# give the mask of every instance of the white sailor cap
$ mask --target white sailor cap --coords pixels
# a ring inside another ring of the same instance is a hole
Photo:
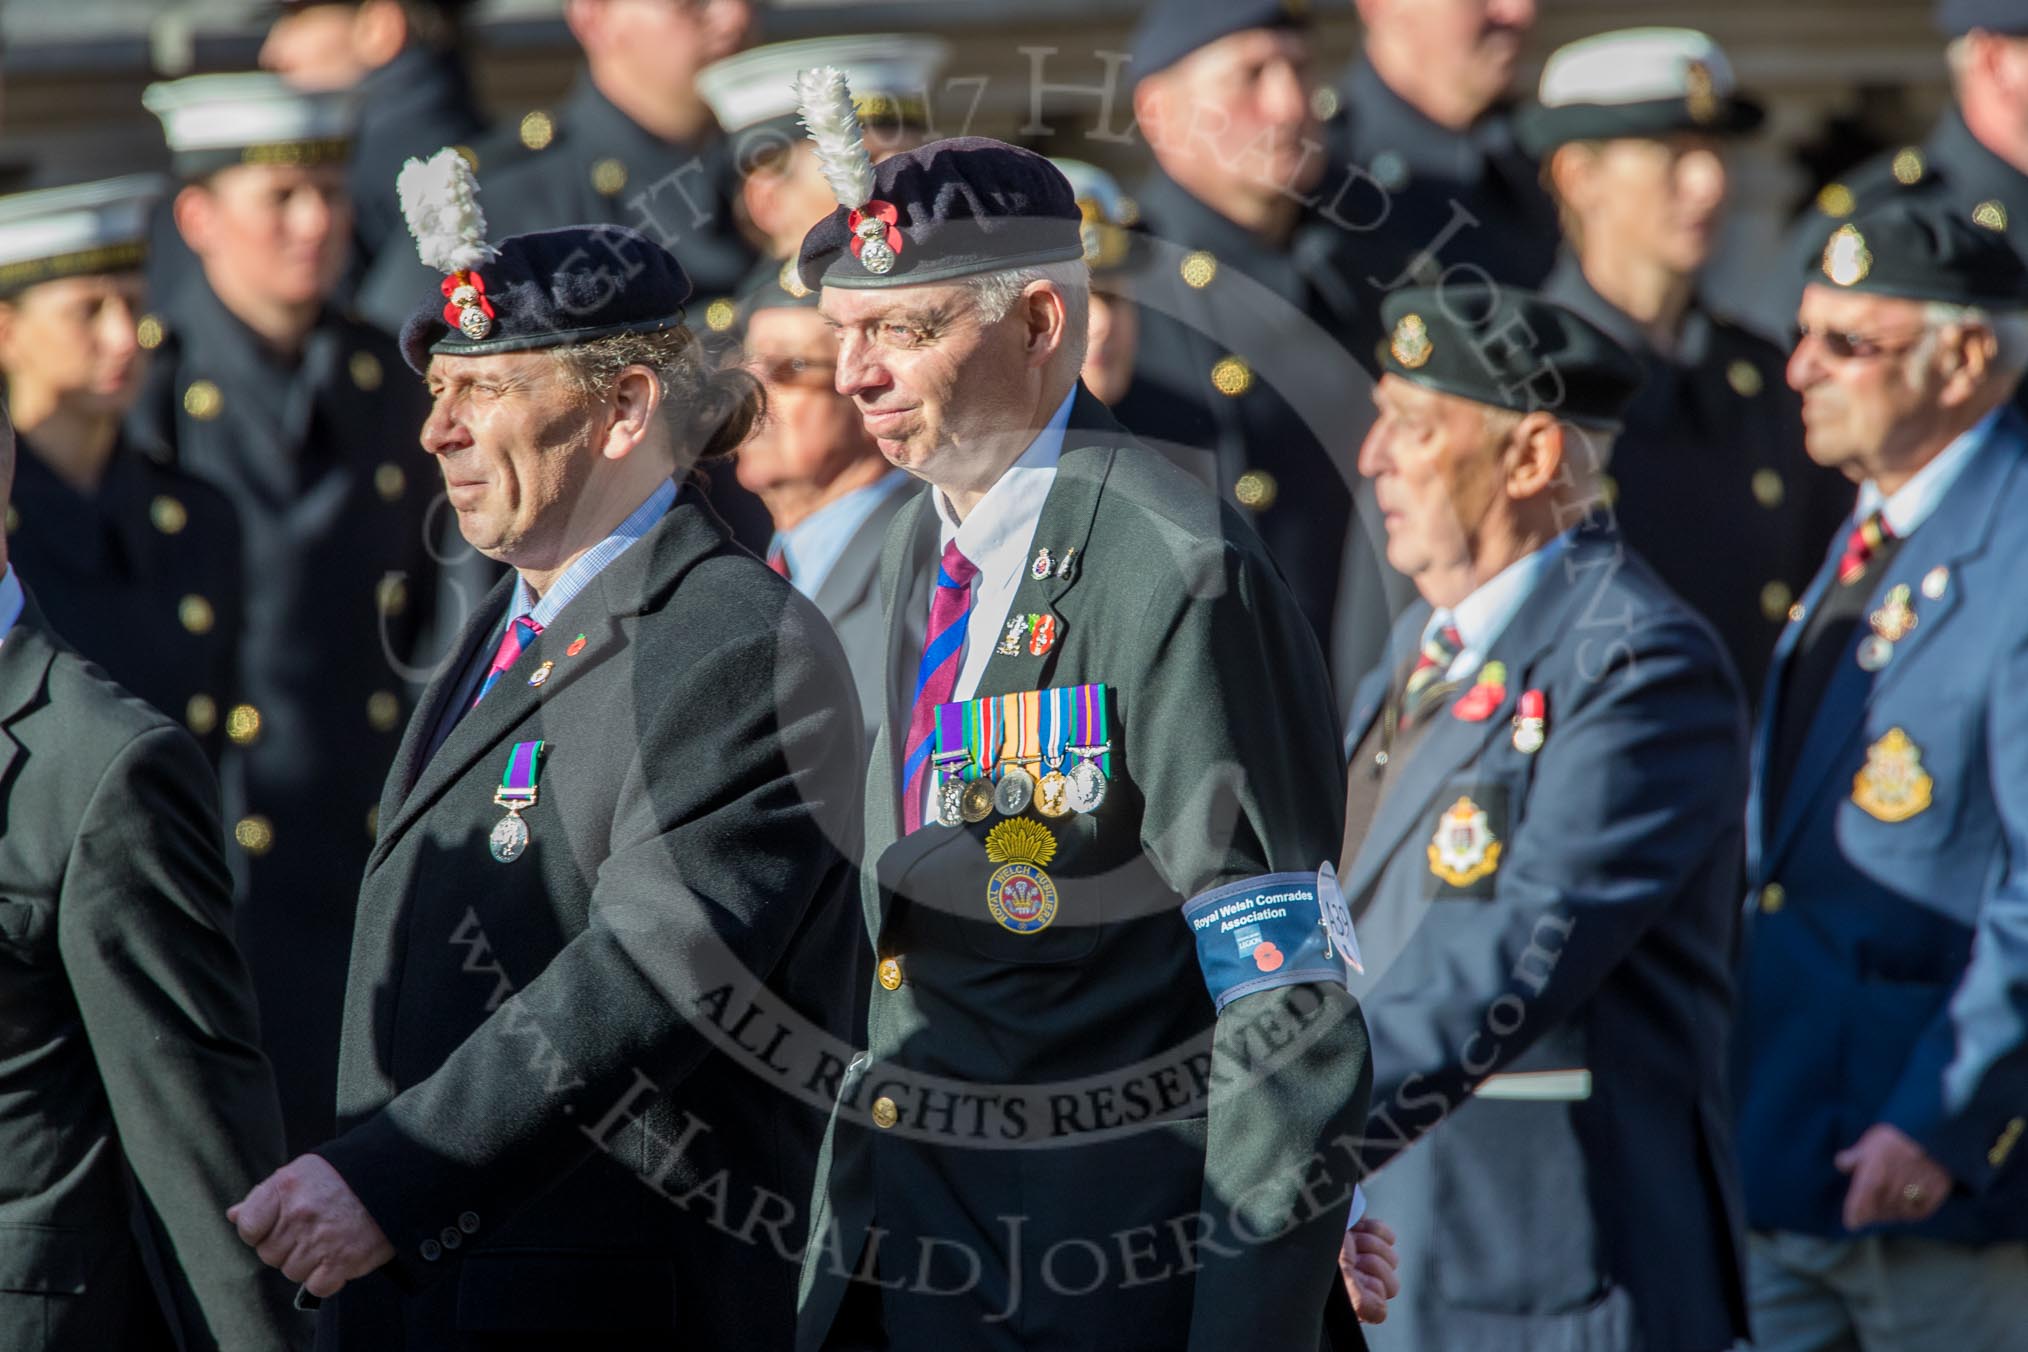
[[[161,175],[140,174],[0,197],[0,295],[11,296],[37,283],[67,277],[125,272],[140,269],[145,259],[150,210],[166,191],[166,182]]]
[[[798,107],[795,81],[799,70],[828,65],[844,72],[862,125],[870,131],[927,130],[931,125],[930,102],[951,49],[940,37],[906,34],[877,34],[789,41],[752,49],[709,65],[697,77],[697,89],[711,107],[722,128],[734,135],[761,128],[787,132],[792,143],[802,137],[796,122]]]
[[[1524,147],[1538,156],[1570,141],[1632,137],[1658,137],[1682,130],[1735,136],[1757,129],[1765,114],[1760,104],[1741,95],[1733,69],[1723,50],[1707,34],[1687,28],[1645,27],[1599,34],[1565,45],[1552,53],[1545,64],[1535,102],[1517,115],[1517,134]]]
[[[307,165],[342,163],[349,158],[357,113],[355,95],[345,91],[303,91],[270,73],[203,75],[149,86],[143,93],[143,105],[161,120],[177,173],[191,178],[236,164]]]

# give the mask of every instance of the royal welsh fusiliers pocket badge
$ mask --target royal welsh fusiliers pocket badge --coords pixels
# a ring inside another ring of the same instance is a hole
[[[1001,865],[989,880],[986,899],[989,912],[1004,929],[1023,934],[1036,933],[1050,926],[1058,910],[1058,893],[1053,881],[1044,870],[1058,849],[1055,839],[1047,827],[1029,818],[1013,817],[999,823],[986,832],[985,849],[989,861]]]
[[[1884,823],[1899,823],[1910,819],[1931,807],[1934,781],[1921,765],[1921,748],[1897,725],[1866,749],[1866,761],[1853,780],[1852,802],[1862,810]]]

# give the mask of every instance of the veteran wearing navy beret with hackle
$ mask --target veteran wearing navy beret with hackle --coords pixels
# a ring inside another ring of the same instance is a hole
[[[851,884],[863,750],[845,661],[820,614],[731,538],[685,475],[696,459],[730,451],[762,412],[758,387],[744,372],[716,370],[682,320],[691,283],[676,257],[635,231],[604,225],[487,241],[466,163],[449,149],[404,171],[401,198],[422,257],[443,279],[403,330],[403,352],[434,398],[421,446],[438,464],[465,538],[514,570],[479,605],[410,719],[381,801],[381,831],[359,892],[339,1070],[339,1133],[258,1186],[232,1212],[244,1241],[326,1303],[320,1334],[334,1349],[667,1348],[679,1337],[705,1347],[783,1347],[791,1340],[800,1214],[824,1117],[786,1092],[777,1058],[843,1044],[855,984]],[[722,1208],[769,1222],[764,1240],[680,1198],[722,1176]],[[761,1055],[723,1032],[740,1013],[746,1038],[782,1037]]]
[[[1745,1333],[1735,1181],[1724,1109],[1723,1050],[1746,767],[1742,695],[1717,637],[1620,538],[1598,493],[1598,470],[1641,375],[1639,365],[1599,327],[1532,293],[1462,285],[1395,292],[1382,310],[1392,329],[1374,424],[1358,454],[1386,522],[1388,557],[1423,597],[1396,629],[1390,660],[1366,678],[1352,718],[1342,884],[1365,950],[1366,975],[1354,981],[1372,1036],[1375,1094],[1362,1137],[1372,1211],[1398,1230],[1402,1293],[1369,1337],[1375,1348],[1524,1352],[1545,1347],[1720,1352]]]
[[[884,560],[887,711],[867,782],[864,906],[874,968],[865,1054],[848,1069],[820,1168],[796,1342],[800,1348],[1312,1349],[1361,1346],[1334,1269],[1355,1181],[1335,1140],[1364,1119],[1366,1034],[1344,984],[1353,941],[1327,877],[1340,823],[1336,725],[1317,644],[1257,537],[1198,483],[1134,440],[1079,383],[1089,285],[1079,206],[1065,177],[1043,157],[988,139],[939,140],[872,165],[863,152],[843,76],[822,69],[803,73],[803,111],[840,204],[804,238],[800,274],[839,333],[838,381],[889,460],[923,481],[890,528]]]
[[[1776,648],[1756,742],[1735,1066],[1756,1346],[1778,1352],[1865,1346],[1988,1352],[2019,1346],[2028,1311],[2028,1151],[2028,809],[2028,734],[2022,693],[2028,672],[2028,424],[2015,407],[2028,357],[2028,271],[2003,236],[1939,197],[1890,202],[1826,231],[1805,280],[1788,380],[1802,395],[1809,456],[1857,483],[1860,495]]]

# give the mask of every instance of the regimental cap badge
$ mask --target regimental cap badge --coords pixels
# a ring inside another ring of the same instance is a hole
[[[1394,359],[1407,369],[1419,369],[1431,358],[1433,347],[1425,322],[1419,314],[1409,313],[1400,318],[1393,331],[1389,350]]]
[[[810,293],[810,288],[803,283],[797,268],[797,260],[792,257],[783,263],[778,274],[778,285],[783,292],[792,298],[800,300],[806,298]]]
[[[397,179],[397,191],[406,223],[416,242],[418,255],[425,266],[445,274],[440,289],[447,302],[442,313],[445,324],[476,344],[491,335],[497,315],[479,267],[497,257],[497,251],[485,240],[486,220],[478,202],[479,184],[468,160],[453,147],[445,147],[427,160],[409,159]]]
[[[1040,823],[1024,817],[1010,817],[991,828],[986,834],[984,845],[989,860],[997,864],[1018,863],[1040,868],[1045,867],[1051,862],[1057,849],[1057,842],[1049,829]]]
[[[1830,237],[1822,255],[1822,270],[1825,276],[1836,285],[1848,287],[1863,281],[1871,271],[1873,258],[1864,237],[1855,225],[1841,225]]]
[[[1711,70],[1705,62],[1693,59],[1686,63],[1684,76],[1686,109],[1693,121],[1701,124],[1715,121],[1721,111]]]
[[[899,211],[892,203],[876,200],[874,166],[864,143],[862,129],[845,73],[834,67],[826,66],[799,72],[795,79],[801,120],[815,146],[822,172],[836,200],[846,209],[851,252],[868,272],[881,276],[893,270],[906,242],[898,228]]]

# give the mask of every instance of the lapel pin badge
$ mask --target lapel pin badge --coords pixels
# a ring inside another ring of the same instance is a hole
[[[1029,617],[1032,630],[1032,636],[1030,642],[1030,654],[1038,657],[1046,655],[1052,650],[1058,636],[1059,628],[1057,618],[1051,614],[1040,614]]]
[[[1029,617],[1022,615],[1016,615],[1009,619],[1003,637],[995,651],[1000,655],[1012,656],[1018,655],[1027,632]]]
[[[1542,690],[1530,688],[1521,695],[1514,721],[1512,743],[1516,751],[1532,756],[1542,748],[1546,740],[1546,699]]]
[[[586,634],[580,632],[567,647],[565,651],[566,656],[574,657],[584,650],[588,642]]]
[[[1921,584],[1921,590],[1924,596],[1931,600],[1940,600],[1945,594],[1949,579],[1949,570],[1947,566],[1939,565],[1930,570],[1924,577]]]
[[[1506,697],[1505,675],[1506,671],[1503,662],[1491,661],[1481,666],[1474,685],[1452,705],[1453,716],[1465,722],[1482,722],[1491,716]]]
[[[529,677],[527,684],[532,687],[540,687],[547,681],[554,667],[554,661],[545,660],[539,666]]]
[[[1077,548],[1073,546],[1065,550],[1055,570],[1055,576],[1060,580],[1068,582],[1073,578],[1074,568],[1074,561],[1078,552]]]
[[[1031,567],[1031,576],[1037,580],[1046,580],[1050,575],[1054,566],[1054,561],[1050,550],[1045,546],[1038,549]]]

